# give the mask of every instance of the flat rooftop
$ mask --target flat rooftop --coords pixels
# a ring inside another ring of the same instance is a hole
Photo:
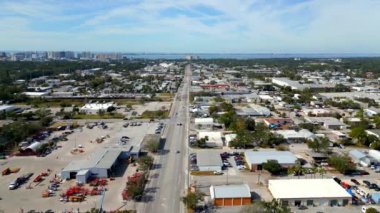
[[[268,186],[269,190],[275,199],[291,199],[298,198],[302,199],[313,198],[351,198],[351,195],[342,187],[336,182],[332,179],[279,179],[275,180],[268,180]]]
[[[211,186],[210,188],[210,192],[211,196],[213,199],[218,198],[248,198],[246,197],[250,198],[251,196],[250,189],[248,185],[249,184],[236,184],[234,185],[229,185]]]
[[[220,154],[216,152],[212,152],[202,151],[201,152],[197,152],[197,165],[200,166],[222,166],[223,164]]]

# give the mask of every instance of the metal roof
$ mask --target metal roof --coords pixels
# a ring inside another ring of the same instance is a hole
[[[200,151],[201,152],[197,152],[197,165],[200,166],[222,166],[223,164],[220,154],[216,152]]]
[[[311,198],[351,198],[351,196],[345,189],[332,179],[278,179],[274,180],[268,180],[268,188],[272,195],[276,199],[293,199],[300,198],[304,199]]]
[[[356,159],[357,160],[359,160],[366,157],[366,153],[365,155],[363,152],[356,150],[352,150],[350,151],[349,152],[349,156]]]
[[[249,188],[248,184],[240,184],[238,185],[231,185],[211,186],[210,188],[211,199],[220,198],[250,198],[251,196],[250,188]]]
[[[278,161],[279,164],[295,164],[295,163],[297,159],[294,154],[288,151],[252,151],[248,150],[250,151],[245,151],[245,158],[248,164],[261,164],[266,162],[269,160],[274,160]]]
[[[94,168],[104,168],[108,169],[111,168],[121,153],[122,152],[121,150],[109,149],[101,149],[89,156],[89,158],[84,160],[75,160],[69,163],[63,170],[64,171],[76,171]]]

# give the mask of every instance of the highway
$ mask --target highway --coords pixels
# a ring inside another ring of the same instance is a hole
[[[176,94],[170,113],[170,117],[162,137],[167,139],[161,154],[155,156],[154,167],[151,171],[149,181],[146,187],[142,203],[141,201],[137,207],[137,212],[144,212],[148,213],[153,212],[185,212],[185,208],[180,198],[185,195],[185,190],[188,185],[188,164],[187,160],[188,152],[187,138],[188,138],[189,112],[188,108],[189,104],[189,90],[191,78],[191,69],[189,64],[185,68],[185,73],[183,81]]]

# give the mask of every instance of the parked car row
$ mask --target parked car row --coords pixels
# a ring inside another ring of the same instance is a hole
[[[229,156],[230,157],[229,153],[225,152],[220,154],[223,164],[222,169],[224,170],[228,168],[226,167],[232,167],[232,166],[228,160]]]
[[[163,130],[164,124],[163,123],[159,123],[159,124],[155,131],[155,134],[161,134],[162,130]]]
[[[243,157],[242,157],[239,155],[235,155],[234,158],[236,164],[238,169],[240,170],[244,170],[246,168],[244,164],[244,160]]]

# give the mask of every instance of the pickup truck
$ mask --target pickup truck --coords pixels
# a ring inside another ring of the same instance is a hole
[[[16,180],[12,181],[9,185],[9,190],[13,190],[18,188],[21,185],[27,181],[33,174],[34,173],[29,173],[27,174],[26,174],[17,178]]]

